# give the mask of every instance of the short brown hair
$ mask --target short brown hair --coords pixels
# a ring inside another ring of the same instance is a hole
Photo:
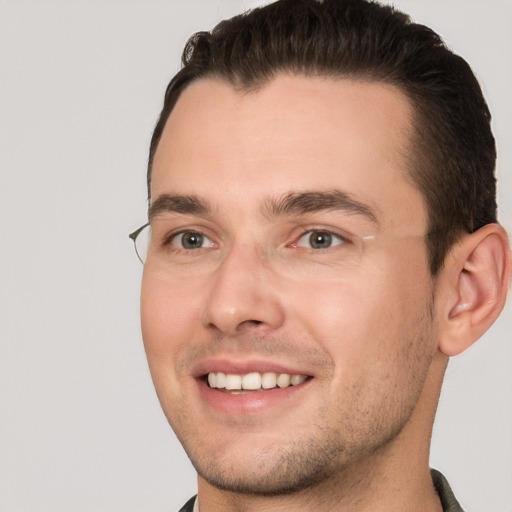
[[[425,198],[429,219],[426,241],[432,276],[437,274],[449,249],[463,233],[471,233],[486,224],[496,222],[495,143],[490,126],[491,116],[478,82],[466,61],[449,50],[440,37],[428,27],[412,22],[409,16],[391,7],[367,0],[279,0],[273,3],[221,22],[210,32],[198,32],[189,39],[182,54],[182,68],[168,85],[162,110],[151,140],[148,170],[148,194],[150,189],[152,161],[167,120],[182,91],[192,82],[203,77],[219,78],[242,90],[255,89],[262,86],[280,72],[378,81],[394,85],[402,90],[410,99],[414,108],[415,131],[412,135],[411,178]]]

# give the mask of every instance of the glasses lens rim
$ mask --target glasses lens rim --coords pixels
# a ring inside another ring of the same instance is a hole
[[[148,223],[146,223],[133,232],[129,234],[129,238],[133,241],[136,254],[141,263],[144,264],[146,259],[144,252],[141,247],[142,239],[143,237],[139,236],[151,225]],[[147,246],[145,251],[147,254]]]

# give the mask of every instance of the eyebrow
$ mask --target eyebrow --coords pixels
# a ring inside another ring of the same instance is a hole
[[[148,213],[148,218],[150,221],[155,217],[163,213],[192,214],[200,214],[204,215],[210,213],[211,209],[205,201],[194,195],[184,195],[162,194],[150,205]]]
[[[292,192],[285,194],[280,197],[267,200],[263,206],[263,214],[269,218],[290,215],[302,215],[322,211],[341,211],[351,214],[364,216],[378,226],[379,224],[375,209],[355,199],[348,193],[338,190],[324,191]],[[149,221],[163,213],[171,213],[197,215],[209,215],[213,210],[206,201],[194,195],[162,194],[151,204],[148,214]]]
[[[379,225],[377,214],[372,207],[355,199],[348,193],[338,190],[329,190],[327,191],[317,191],[294,193],[288,193],[276,199],[272,199],[267,202],[264,207],[264,214],[269,217],[273,217],[287,215],[302,215],[322,211],[342,211],[349,214],[360,215],[365,217],[375,224]]]

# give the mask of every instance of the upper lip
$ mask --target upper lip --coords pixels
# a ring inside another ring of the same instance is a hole
[[[192,372],[193,377],[198,378],[212,372],[216,373],[221,372],[225,373],[242,375],[254,372],[262,373],[271,372],[278,374],[303,375],[312,376],[312,374],[303,367],[281,364],[274,361],[250,359],[252,360],[239,360],[224,358],[210,358],[202,361],[195,366]]]

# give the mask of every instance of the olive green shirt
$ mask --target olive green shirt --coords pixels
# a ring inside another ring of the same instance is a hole
[[[454,495],[445,477],[438,471],[434,469],[431,469],[431,474],[434,486],[440,498],[443,509],[443,512],[464,512]],[[199,512],[196,502],[196,497],[193,497],[181,508],[179,512]]]
[[[445,477],[438,471],[434,469],[431,469],[431,474],[434,486],[440,498],[443,509],[443,512],[464,512],[462,508],[457,500],[454,495]]]

